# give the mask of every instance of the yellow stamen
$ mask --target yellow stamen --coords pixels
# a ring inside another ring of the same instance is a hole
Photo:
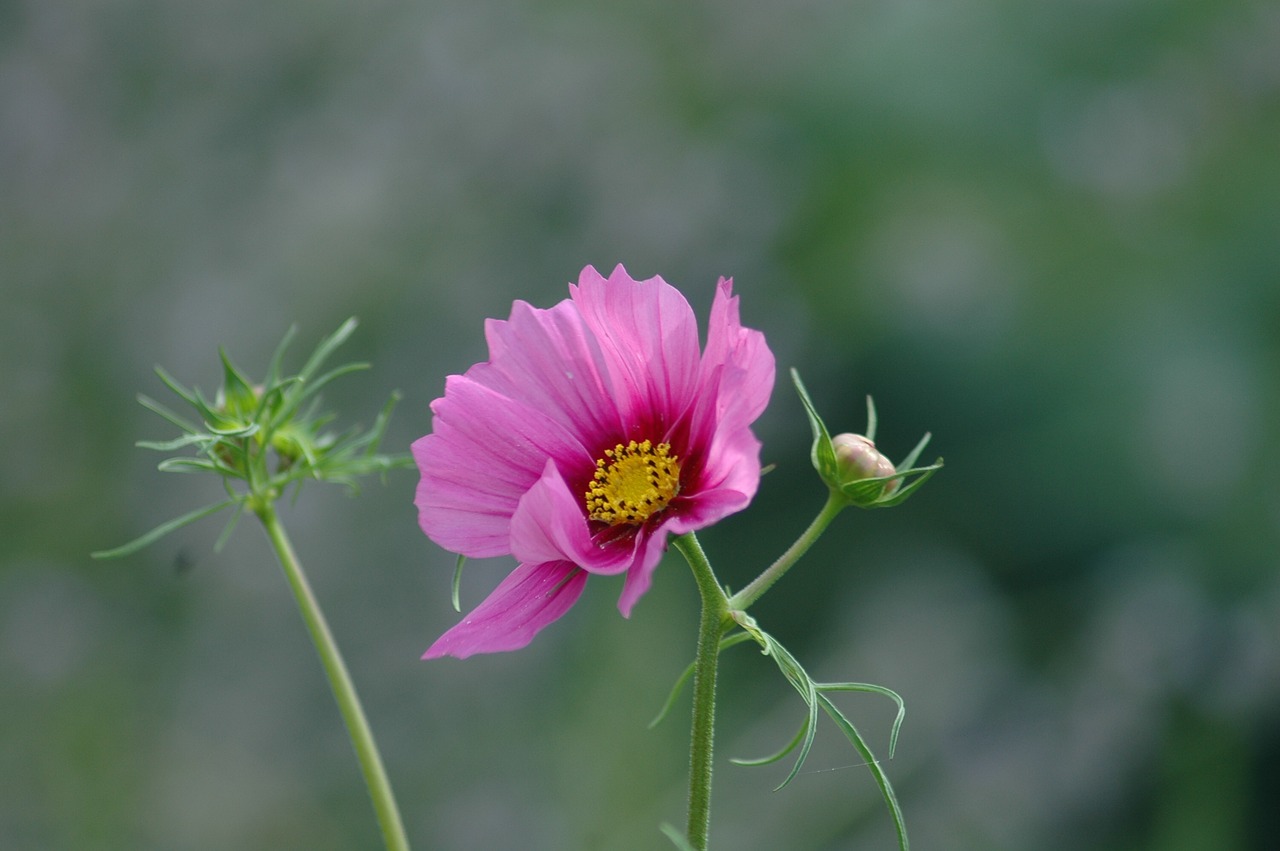
[[[666,507],[679,491],[680,462],[670,451],[670,444],[653,445],[648,439],[638,443],[634,440],[625,445],[619,444],[604,453],[605,457],[597,460],[595,473],[589,489],[585,494],[585,502],[590,518],[613,525],[629,524],[639,525]]]

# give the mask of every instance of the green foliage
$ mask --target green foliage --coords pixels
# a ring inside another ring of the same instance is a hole
[[[138,447],[164,452],[192,450],[193,454],[165,458],[157,467],[165,472],[218,474],[223,479],[229,498],[175,518],[122,546],[93,553],[94,558],[117,558],[134,553],[173,531],[230,507],[235,509],[218,543],[220,548],[246,506],[259,515],[291,488],[295,496],[305,480],[326,481],[341,484],[354,494],[359,477],[413,465],[408,454],[388,455],[377,451],[399,394],[394,392],[367,432],[354,427],[338,434],[326,429],[335,416],[321,411],[318,391],[335,378],[369,368],[365,363],[350,363],[320,373],[323,364],[358,326],[352,317],[319,344],[298,374],[282,375],[281,362],[296,330],[291,327],[274,352],[262,385],[254,385],[233,363],[225,351],[220,351],[225,379],[212,402],[197,388],[188,389],[158,366],[155,371],[164,384],[195,411],[195,420],[187,419],[147,396],[139,395],[139,402],[184,432],[176,439],[137,442]]]
[[[805,702],[807,713],[796,735],[778,751],[764,757],[751,759],[733,758],[731,762],[744,766],[761,766],[776,763],[798,749],[796,760],[790,772],[774,791],[783,789],[797,776],[807,759],[815,737],[819,709],[827,713],[850,741],[872,773],[893,819],[900,851],[908,851],[909,846],[904,817],[891,784],[881,765],[855,726],[826,695],[833,692],[863,692],[879,694],[894,701],[898,710],[890,732],[889,756],[892,760],[905,714],[905,702],[894,690],[874,684],[853,682],[821,683],[814,681],[791,653],[769,634],[760,629],[756,621],[743,611],[734,611],[731,616],[741,629],[724,636],[720,642],[720,651],[753,640],[762,647],[762,654],[773,659],[784,676]],[[684,687],[693,676],[695,664],[691,662],[678,678],[662,708],[648,726],[655,727],[669,714]],[[684,838],[668,825],[663,825],[663,832],[682,849]]]
[[[686,837],[676,828],[668,823],[664,823],[660,825],[660,830],[673,844],[680,851],[694,851],[693,847],[688,841]]]

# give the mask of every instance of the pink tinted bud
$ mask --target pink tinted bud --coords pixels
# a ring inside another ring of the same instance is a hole
[[[894,465],[877,449],[872,441],[863,435],[843,433],[832,437],[832,444],[839,472],[843,482],[847,483],[870,478],[879,478],[893,475],[896,471]],[[892,492],[898,484],[896,480],[888,483],[885,493]]]

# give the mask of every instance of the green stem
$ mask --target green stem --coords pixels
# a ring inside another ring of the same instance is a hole
[[[255,510],[262,522],[288,579],[307,627],[327,675],[361,765],[388,851],[408,851],[409,847],[400,814],[376,744],[353,683],[331,632],[283,527],[270,503],[255,505]]]
[[[674,544],[691,566],[701,597],[701,615],[694,671],[688,824],[687,837],[695,851],[706,851],[709,839],[716,680],[720,639],[731,624],[728,602],[694,533],[688,533],[675,539]]]
[[[831,490],[825,505],[806,530],[779,558],[747,586],[729,599],[728,604],[731,609],[737,611],[744,611],[761,596],[797,562],[820,536],[835,517],[849,504],[847,499],[841,494]]]

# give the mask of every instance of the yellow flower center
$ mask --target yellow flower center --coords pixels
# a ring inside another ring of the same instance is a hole
[[[605,457],[596,461],[596,469],[589,489],[585,494],[585,502],[590,518],[613,525],[629,524],[638,525],[666,507],[679,491],[680,462],[670,451],[670,445],[665,443],[653,445],[648,439],[638,443],[634,440],[625,445],[619,444],[604,453]]]

